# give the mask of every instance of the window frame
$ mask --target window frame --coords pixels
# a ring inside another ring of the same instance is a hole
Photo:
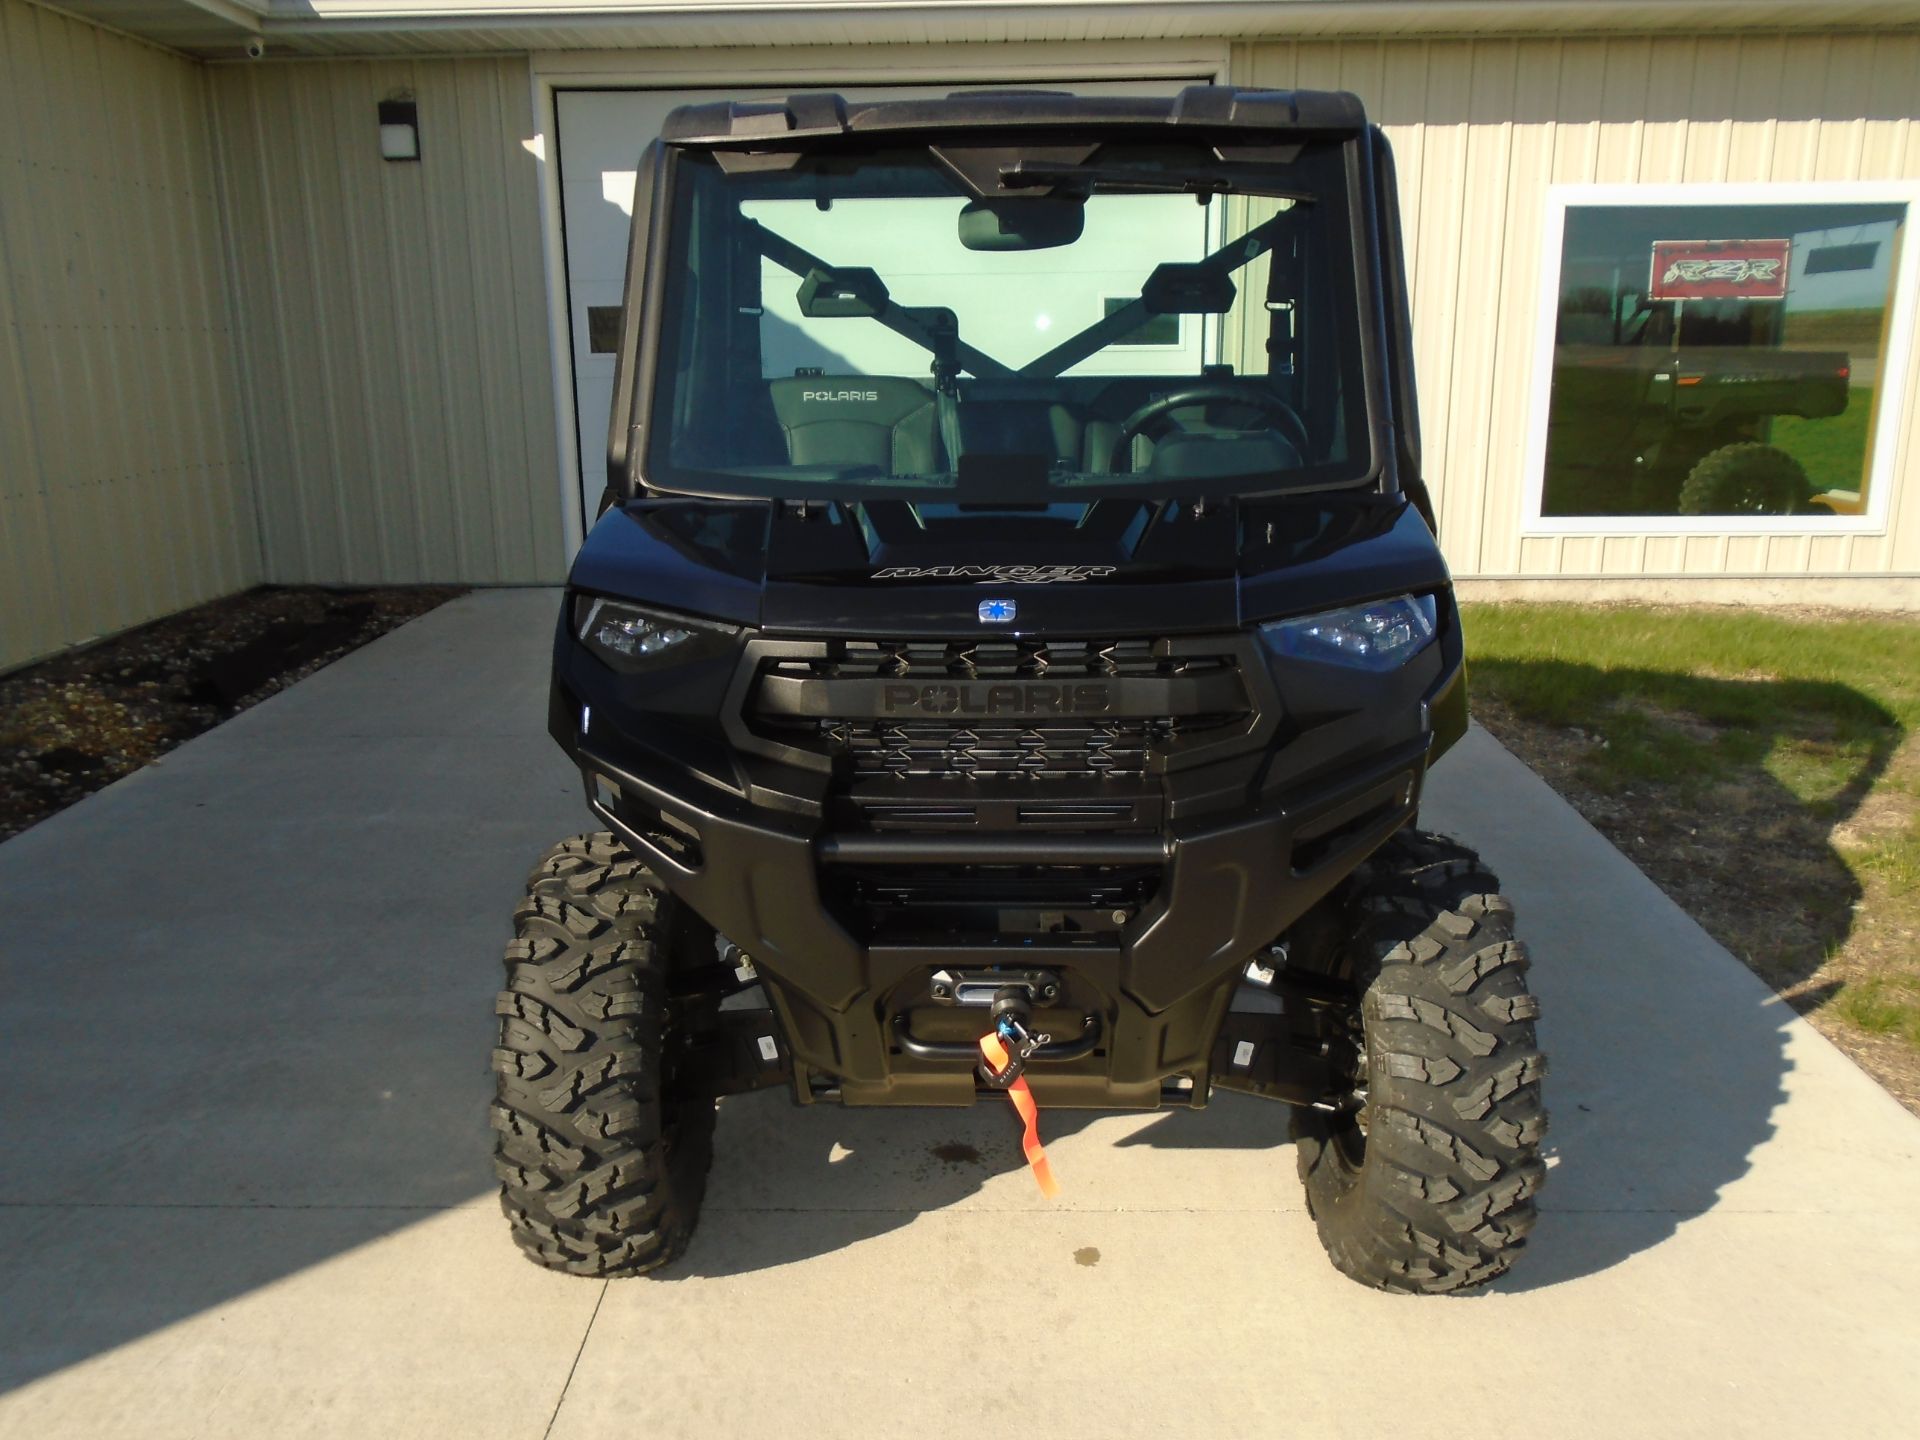
[[[1827,536],[1886,533],[1908,391],[1917,310],[1915,284],[1920,268],[1920,181],[1812,181],[1808,182],[1559,184],[1548,187],[1543,213],[1523,482],[1522,536],[1759,535]],[[1888,302],[1892,318],[1876,388],[1884,398],[1868,441],[1867,508],[1861,515],[1711,516],[1610,515],[1585,517],[1543,515],[1546,458],[1566,216],[1569,208],[1737,205],[1816,205],[1827,204],[1897,203],[1907,205],[1906,228]]]
[[[1373,243],[1377,220],[1373,150],[1365,132],[1339,132],[1305,142],[1326,146],[1341,177],[1342,213],[1330,221],[1323,247],[1340,283],[1323,287],[1333,314],[1328,323],[1346,331],[1353,343],[1350,381],[1342,380],[1342,394],[1354,396],[1345,432],[1346,464],[1359,466],[1355,474],[1262,491],[1239,483],[1239,477],[1198,477],[1157,482],[1153,494],[1166,499],[1303,497],[1327,494],[1401,494],[1385,355],[1386,317]],[[685,168],[711,154],[707,147],[656,142],[659,171],[654,187],[646,249],[629,255],[645,266],[639,311],[648,330],[648,342],[637,346],[628,434],[632,436],[623,474],[615,471],[615,494],[661,494],[725,500],[831,498],[823,493],[791,495],[710,482],[758,478],[747,473],[678,469],[670,462],[675,420],[667,412],[681,402],[666,376],[692,373],[684,363],[664,371],[660,356],[678,344],[685,306],[666,300],[667,288],[681,278],[690,206],[674,207]],[[865,487],[858,498],[922,500],[929,491],[924,484]],[[1075,490],[1127,496],[1137,489],[1098,475]],[[1219,317],[1203,314],[1202,353],[1217,351]],[[902,147],[915,150],[932,142],[912,131]],[[629,314],[637,282],[629,273]],[[1305,466],[1308,473],[1334,464]]]
[[[1179,353],[1187,347],[1188,339],[1185,325],[1186,315],[1176,313],[1156,318],[1170,318],[1175,321],[1176,339],[1170,343],[1162,342],[1133,342],[1125,340],[1110,341],[1107,348],[1166,353]],[[1127,304],[1137,297],[1123,296],[1109,296],[1102,294],[1101,299],[1104,314],[1114,313],[1107,307],[1117,302],[1120,306]],[[1209,226],[1210,249],[1217,248],[1220,242],[1212,236],[1220,227]],[[1205,339],[1217,346],[1219,338],[1217,334],[1208,334]],[[1210,363],[1207,358],[1208,352],[1203,345],[1203,363]],[[1217,320],[1218,317],[1200,317]]]

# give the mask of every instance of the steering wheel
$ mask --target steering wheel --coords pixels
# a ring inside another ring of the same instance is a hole
[[[1189,387],[1147,402],[1131,413],[1122,423],[1109,460],[1109,470],[1117,473],[1136,436],[1160,429],[1172,412],[1198,405],[1219,403],[1246,406],[1282,423],[1276,427],[1304,459],[1310,447],[1310,440],[1304,422],[1295,410],[1277,395],[1257,389],[1220,384]]]

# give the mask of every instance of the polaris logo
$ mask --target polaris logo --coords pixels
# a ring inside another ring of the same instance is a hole
[[[1111,687],[1104,683],[936,684],[926,686],[896,683],[883,685],[880,710],[884,714],[964,715],[975,716],[1093,715],[1110,711],[1112,704]]]
[[[802,390],[803,402],[840,402],[844,401],[877,402],[880,398],[878,390]]]
[[[1110,565],[938,565],[934,566],[892,566],[873,572],[872,579],[941,579],[984,583],[1043,584],[1063,582],[1075,583],[1112,575],[1117,567]]]

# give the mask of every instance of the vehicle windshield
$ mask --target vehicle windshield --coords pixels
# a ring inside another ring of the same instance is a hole
[[[653,489],[800,499],[899,495],[1007,502],[1094,498],[1103,494],[1251,494],[1357,485],[1371,474],[1345,159],[1337,143],[1258,148],[1056,143],[1042,149],[930,146],[808,153],[780,168],[692,151],[678,153],[644,478]]]

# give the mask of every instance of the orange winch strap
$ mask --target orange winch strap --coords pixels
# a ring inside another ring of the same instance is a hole
[[[1049,1198],[1057,1197],[1059,1188],[1038,1135],[1037,1118],[1038,1108],[1026,1079],[1022,1075],[1007,1088],[1007,1093],[1024,1125],[1022,1145],[1026,1159],[1043,1194]],[[979,1048],[992,1072],[997,1075],[1006,1070],[1011,1058],[1005,1046],[996,1033],[990,1032],[980,1038]]]

